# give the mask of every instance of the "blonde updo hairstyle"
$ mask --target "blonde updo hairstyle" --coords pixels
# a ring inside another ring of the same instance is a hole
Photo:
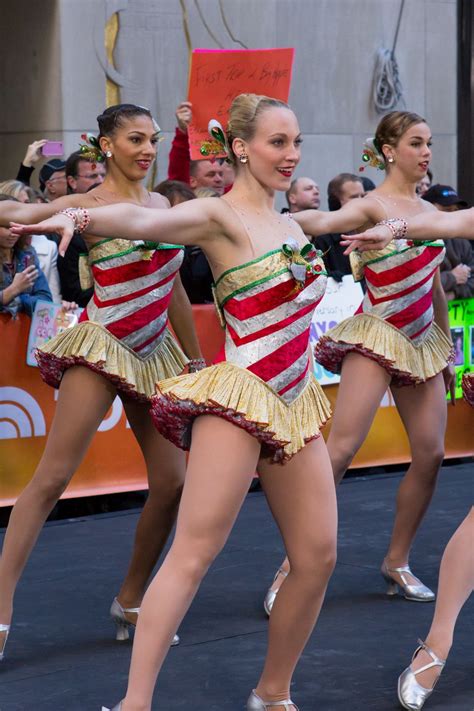
[[[290,108],[286,103],[280,100],[262,95],[251,94],[239,94],[232,102],[229,112],[229,118],[227,130],[227,138],[230,152],[229,159],[233,165],[239,165],[239,159],[233,149],[233,143],[235,139],[240,138],[248,143],[255,135],[258,117],[265,111],[271,108]]]
[[[383,146],[388,145],[395,148],[406,131],[414,125],[427,122],[424,118],[414,112],[400,111],[393,111],[384,116],[377,126],[375,137],[375,145],[384,158],[387,169],[390,165],[383,151]]]

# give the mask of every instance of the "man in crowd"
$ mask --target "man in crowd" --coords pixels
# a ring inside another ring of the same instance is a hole
[[[474,254],[469,240],[457,238],[445,241],[446,251],[445,257],[440,267],[442,285],[448,300],[459,299],[468,299],[474,297]],[[434,184],[423,195],[423,199],[433,204],[441,211],[450,212],[468,208],[467,202],[461,199],[454,188],[448,185]]]
[[[52,201],[67,194],[67,185],[65,169],[66,165],[65,161],[56,158],[49,161],[43,165],[40,171],[39,176],[40,189],[48,200]]]
[[[224,171],[221,161],[216,160],[191,160],[189,163],[189,184],[192,190],[199,188],[210,188],[220,196],[224,193]]]
[[[79,268],[80,255],[87,253],[87,247],[81,235],[75,233],[64,257],[58,256],[58,268],[63,298],[69,301],[75,301],[80,307],[85,307],[93,294],[93,288],[83,290],[80,283]],[[105,178],[106,170],[105,163],[93,162],[84,157],[80,152],[76,151],[69,156],[65,164],[65,174],[67,182],[67,194],[84,194],[97,185],[101,184]]]
[[[310,178],[306,177],[299,177],[292,181],[289,189],[286,193],[286,197],[290,214],[309,209],[318,209],[320,206],[320,190],[318,184]]]
[[[74,151],[68,158],[65,165],[65,172],[67,183],[67,193],[73,193],[84,194],[94,186],[102,183],[106,174],[106,168],[104,163],[90,161],[79,151]]]
[[[232,183],[234,178],[233,171],[222,159],[214,159],[190,160],[188,133],[188,127],[192,118],[192,104],[186,101],[180,103],[176,111],[177,125],[169,156],[168,180],[179,181],[186,183],[194,190],[201,187],[210,188],[221,196]]]
[[[340,245],[340,234],[326,234],[318,237],[313,240],[314,245],[323,252],[323,258],[329,275],[336,279],[337,281],[341,281],[344,275],[351,274],[351,270],[349,257],[343,254],[344,249]],[[362,181],[357,175],[348,173],[341,173],[334,177],[328,184],[328,205],[331,212],[339,209],[350,200],[364,198],[365,190]]]

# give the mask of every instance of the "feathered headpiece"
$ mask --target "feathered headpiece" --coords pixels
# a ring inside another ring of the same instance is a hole
[[[225,132],[220,122],[214,119],[210,119],[208,126],[208,132],[212,140],[206,140],[201,143],[200,152],[202,156],[207,158],[224,157],[227,162],[231,162],[230,157],[231,153]]]
[[[81,139],[85,142],[80,144],[79,150],[83,158],[93,163],[101,162],[105,162],[105,155],[101,148],[97,137],[91,133],[81,134]]]
[[[364,165],[359,168],[360,173],[364,170],[366,165],[381,170],[385,170],[386,166],[384,156],[379,147],[377,139],[374,137],[372,138],[367,138],[364,144],[362,158]]]

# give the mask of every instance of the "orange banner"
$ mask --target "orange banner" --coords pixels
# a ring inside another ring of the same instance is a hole
[[[204,142],[212,155],[222,155],[219,145],[212,141],[208,133],[208,124],[211,119],[216,119],[226,127],[229,108],[234,98],[242,93],[254,93],[288,101],[294,52],[293,48],[241,50],[219,50],[197,49],[192,52],[189,82],[188,99],[193,105],[193,118],[188,130],[191,159],[198,160],[204,157],[200,150]]]
[[[0,372],[0,506],[11,505],[30,479],[43,451],[55,408],[56,391],[42,382],[37,368],[26,365],[26,350],[31,320],[23,315],[13,321],[10,316],[0,315],[0,349],[2,366]],[[64,495],[65,498],[146,489],[146,474],[141,454],[125,418],[121,401],[117,398],[100,427],[85,458]],[[409,446],[404,430],[388,394],[379,409],[368,437],[354,460],[353,467],[384,465],[409,461]],[[474,412],[464,401],[458,401],[455,407],[448,406],[448,426],[446,440],[446,457],[456,457],[471,455],[473,451],[472,437],[474,418]],[[217,320],[213,306],[193,306],[198,335],[207,361],[211,361],[223,345],[223,332]],[[333,405],[337,394],[337,385],[331,385],[324,388]],[[325,437],[329,431],[330,423],[324,430]]]

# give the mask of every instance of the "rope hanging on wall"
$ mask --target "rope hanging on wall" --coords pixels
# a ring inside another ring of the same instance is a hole
[[[403,90],[399,76],[398,65],[395,56],[395,52],[405,1],[401,0],[400,10],[392,49],[380,48],[377,52],[374,74],[373,95],[373,100],[377,113],[382,114],[394,109],[400,101],[405,105],[403,95]]]

